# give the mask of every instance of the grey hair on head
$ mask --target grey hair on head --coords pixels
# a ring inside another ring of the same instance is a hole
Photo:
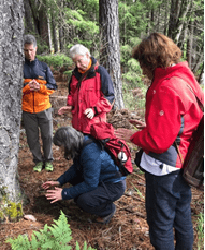
[[[70,156],[72,158],[80,154],[81,150],[82,150],[84,138],[84,134],[83,133],[78,131],[71,127],[60,127],[56,132],[53,139],[54,144],[58,146],[64,146],[64,157],[67,158]]]
[[[24,45],[27,44],[33,44],[33,47],[37,47],[37,42],[34,36],[29,34],[27,35],[25,35],[24,38]]]
[[[86,47],[80,44],[78,44],[74,45],[72,48],[71,46],[70,52],[70,56],[72,59],[76,56],[78,55],[83,56],[87,55],[86,54],[90,57],[91,57],[90,52]]]

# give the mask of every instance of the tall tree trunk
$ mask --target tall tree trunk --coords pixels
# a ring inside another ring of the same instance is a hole
[[[171,0],[170,17],[169,25],[169,29],[168,36],[172,38],[173,40],[174,38],[174,33],[176,28],[176,24],[178,20],[179,13],[180,7],[180,0]]]
[[[115,105],[119,108],[123,108],[122,91],[121,93],[122,85],[121,79],[120,60],[119,33],[118,10],[118,0],[99,0],[99,5],[100,25],[101,45],[102,45],[100,58],[100,62],[102,66],[107,69],[108,72],[111,76],[114,85],[115,93]]]
[[[54,48],[54,52],[55,54],[58,50],[58,46],[57,31],[57,27],[56,22],[55,11],[52,15],[52,21],[53,35],[53,40]]]
[[[181,36],[183,28],[187,14],[191,7],[192,3],[193,0],[172,0],[170,16],[169,32],[169,36],[174,40],[176,44],[178,44],[180,36]]]
[[[0,190],[5,187],[5,190],[8,194],[10,200],[17,202],[20,191],[17,172],[18,154],[19,137],[21,110],[21,89],[23,78],[23,44],[24,24],[23,20],[24,8],[24,4],[23,0],[1,0],[0,5],[0,11],[1,15],[0,22],[0,28],[1,32],[0,41],[1,46],[0,53],[0,80],[1,84],[0,89]]]
[[[193,39],[193,29],[194,31],[193,26],[193,22],[194,21],[190,20],[189,27],[189,37],[187,41],[187,58],[188,64],[191,70],[192,60],[192,55]]]
[[[49,27],[49,23],[47,11],[46,7],[43,2],[44,1],[38,0],[29,0],[29,1],[31,8],[33,18],[35,34],[38,36],[42,37],[41,38],[45,43],[48,46],[49,50],[51,46],[50,43],[49,31],[50,33]]]
[[[164,35],[167,35],[168,26],[167,17],[168,14],[166,13],[169,13],[169,1],[166,1],[165,4],[164,19],[164,33],[163,31]]]
[[[29,0],[24,0],[25,17],[25,32],[26,34],[31,33],[35,32],[34,31],[34,26],[32,21],[33,19],[31,9]]]
[[[50,48],[49,40],[48,21],[48,17],[44,7],[42,6],[40,10],[39,11],[39,18],[38,16],[39,24],[39,33],[41,37],[48,47]]]
[[[64,46],[64,37],[63,26],[63,22],[62,19],[60,23],[59,21],[59,28],[58,26],[59,36],[59,44],[60,50],[62,53]],[[64,8],[64,1],[60,1],[59,4],[59,8],[62,9]]]

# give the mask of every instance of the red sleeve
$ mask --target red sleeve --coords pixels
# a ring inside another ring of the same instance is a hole
[[[155,153],[159,153],[159,154],[164,152],[173,144],[180,129],[181,121],[180,113],[180,109],[182,110],[183,105],[178,95],[172,90],[168,87],[164,86],[159,89],[157,94],[152,95],[152,99],[149,103],[149,108],[146,107],[146,128],[141,131],[137,132],[131,136],[130,140],[135,144],[140,146],[146,151],[150,151]]]
[[[93,110],[98,110],[96,111],[98,112],[94,111],[99,114],[103,112],[109,112],[112,108],[112,104],[102,95],[104,94],[102,94],[97,104],[93,107],[91,107],[95,109]]]

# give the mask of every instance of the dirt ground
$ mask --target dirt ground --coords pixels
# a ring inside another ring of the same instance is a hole
[[[3,242],[10,237],[16,237],[19,235],[31,235],[33,230],[38,230],[44,227],[45,223],[49,225],[53,224],[53,219],[58,219],[61,210],[67,216],[72,232],[72,238],[71,245],[75,250],[75,242],[78,241],[81,249],[83,248],[84,240],[90,246],[99,250],[120,250],[140,250],[153,249],[149,241],[148,228],[146,221],[145,202],[145,181],[144,174],[137,169],[135,169],[133,174],[127,178],[127,189],[125,194],[116,202],[117,211],[110,224],[106,225],[101,225],[92,223],[92,216],[85,213],[75,205],[73,201],[62,201],[51,204],[45,198],[44,192],[41,187],[42,183],[48,180],[55,180],[72,165],[72,161],[63,159],[55,145],[53,146],[54,154],[54,172],[47,172],[44,170],[40,173],[32,171],[33,167],[32,158],[27,143],[24,129],[22,128],[20,135],[19,161],[18,168],[21,188],[24,190],[27,197],[27,202],[24,208],[24,215],[32,215],[36,218],[35,222],[23,218],[17,223],[0,224],[0,250],[11,250],[10,244]],[[194,249],[198,249],[199,240],[197,226],[197,215],[204,212],[204,192],[192,189],[192,201],[191,205],[194,230]],[[58,127],[70,124],[70,118],[63,119],[56,115],[54,117],[54,123],[55,131]],[[67,90],[64,83],[59,83],[59,89],[56,95],[67,96]],[[126,128],[126,113],[119,119],[124,122]],[[117,118],[110,114],[110,121],[116,122]],[[136,149],[131,145],[133,156]],[[204,249],[203,244],[200,249]]]

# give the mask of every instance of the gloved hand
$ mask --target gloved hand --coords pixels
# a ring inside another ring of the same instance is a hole
[[[89,108],[85,110],[84,113],[87,117],[87,118],[92,119],[94,116],[94,112],[92,108]]]

